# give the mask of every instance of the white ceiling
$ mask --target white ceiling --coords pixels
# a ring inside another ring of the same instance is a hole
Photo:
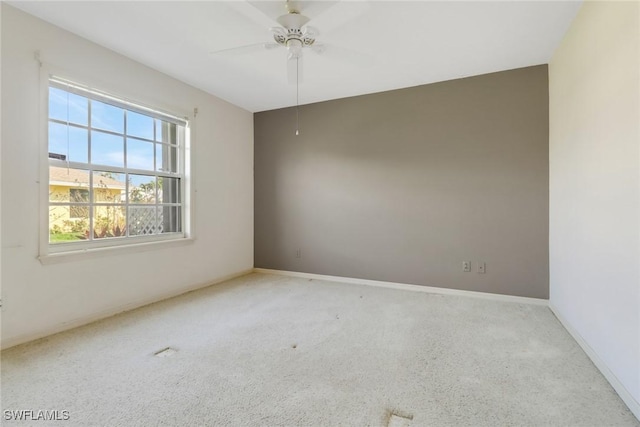
[[[359,1],[328,1],[300,2],[301,12],[311,18],[309,24],[321,31],[316,40],[328,46],[323,55],[305,50],[303,81],[300,87],[300,103],[303,104],[418,85],[527,66],[547,63],[581,5],[580,1]],[[275,18],[286,12],[284,1],[89,1],[85,2],[30,1],[10,3],[18,8],[253,112],[296,105],[296,89],[287,80],[286,49],[267,50],[260,46],[254,48],[214,54],[210,52],[244,45],[272,41],[269,27],[276,26]]]

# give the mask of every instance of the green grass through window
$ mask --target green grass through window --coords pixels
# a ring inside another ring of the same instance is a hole
[[[80,233],[50,233],[50,240],[49,238],[50,243],[56,243],[72,241],[84,240],[82,234]]]

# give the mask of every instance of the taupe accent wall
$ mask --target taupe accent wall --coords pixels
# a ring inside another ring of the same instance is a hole
[[[549,268],[548,263],[548,66],[542,65],[410,88],[300,106],[300,136],[295,135],[295,108],[289,108],[254,114],[255,149],[255,267],[388,281],[548,299]],[[472,261],[472,272],[463,272],[462,261]],[[477,262],[486,262],[486,274],[477,273]]]

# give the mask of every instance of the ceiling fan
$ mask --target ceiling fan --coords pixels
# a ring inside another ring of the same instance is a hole
[[[287,2],[287,13],[280,16],[275,20],[281,25],[278,27],[271,27],[270,30],[273,34],[274,43],[265,44],[265,48],[270,49],[280,47],[284,47],[288,53],[288,76],[290,84],[294,82],[294,69],[295,71],[295,82],[299,84],[301,69],[300,64],[303,53],[303,49],[310,48],[317,53],[322,53],[324,50],[322,44],[316,44],[316,37],[320,34],[316,28],[306,25],[310,20],[310,18],[300,13],[298,9],[292,6],[291,2]]]
[[[289,84],[299,84],[302,80],[302,60],[304,51],[311,51],[317,54],[323,54],[328,50],[329,56],[342,61],[357,62],[361,64],[369,60],[361,53],[342,47],[324,44],[317,41],[320,32],[317,28],[307,25],[312,19],[302,13],[303,8],[317,13],[325,22],[334,24],[327,26],[335,28],[343,25],[361,15],[368,6],[364,1],[350,2],[349,10],[335,10],[340,3],[347,3],[343,1],[309,1],[288,0],[276,2],[268,1],[229,2],[229,6],[265,28],[269,28],[274,41],[257,43],[214,51],[210,54],[240,54],[263,49],[272,50],[283,48],[287,50],[287,73]],[[273,15],[279,26],[273,26]],[[359,4],[354,9],[353,4]]]
[[[316,42],[319,32],[315,27],[307,26],[311,19],[300,12],[302,4],[318,11],[335,8],[335,5],[347,3],[343,1],[335,1],[329,2],[286,0],[285,5],[286,13],[282,14],[282,2],[252,1],[238,1],[228,3],[235,9],[262,26],[266,17],[271,25],[274,5],[278,16],[274,19],[280,26],[268,28],[273,38],[273,42],[257,43],[210,52],[214,54],[244,53],[258,49],[270,49],[285,48],[287,52],[287,70],[288,82],[296,84],[296,123],[295,135],[299,135],[299,85],[301,81],[303,51],[310,50],[321,55],[325,52],[326,44]],[[363,12],[362,8],[356,9],[351,8],[351,14],[340,11],[332,16],[322,13],[326,20],[333,23],[333,27],[340,26],[355,18]],[[363,54],[340,47],[331,46],[331,50],[344,60],[356,60],[363,58]],[[354,2],[369,7],[364,1]],[[354,9],[358,15],[353,15]]]

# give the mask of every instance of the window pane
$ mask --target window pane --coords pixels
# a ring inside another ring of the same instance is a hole
[[[88,99],[84,97],[56,88],[50,86],[49,91],[49,118],[61,120],[86,126],[88,123]]]
[[[130,168],[147,170],[152,171],[154,170],[154,144],[150,142],[147,142],[131,138],[127,138],[127,167]]]
[[[49,122],[49,149],[50,157],[77,162],[88,163],[88,133],[86,129]]]
[[[158,177],[158,193],[159,203],[181,203],[180,186],[180,178]]]
[[[70,195],[71,189],[81,190],[79,189],[88,190],[89,188],[89,172],[85,170],[75,169],[63,167],[49,166],[49,201],[54,202],[67,202],[72,201]],[[82,202],[86,200],[78,200]]]
[[[87,203],[84,205],[72,205],[70,209],[70,218],[75,219],[80,218],[84,218],[89,216],[89,189],[69,189],[69,198],[71,202],[78,203]]]
[[[99,101],[91,100],[91,123],[92,127],[120,133],[124,133],[124,110],[120,108]]]
[[[88,130],[70,126],[69,129],[69,147],[68,160],[73,162],[88,163]]]
[[[181,207],[171,206],[163,206],[158,208],[158,222],[162,225],[161,229],[161,233],[177,232],[181,232],[182,228],[181,211]]]
[[[176,134],[177,130],[177,126],[175,124],[163,121],[156,119],[156,141],[172,144],[177,144],[177,138]]]
[[[127,111],[127,135],[153,140],[154,138],[154,119],[151,117],[133,112],[131,111]]]
[[[89,201],[89,190],[87,189],[77,189],[73,188],[69,190],[69,198],[70,202],[77,203],[88,203]]]
[[[70,207],[70,217],[71,219],[75,219],[87,217],[89,216],[89,207],[88,205],[84,206],[79,206],[75,205]]]
[[[124,203],[126,187],[124,174],[105,171],[94,171],[93,176],[93,201],[97,203]]]
[[[82,240],[86,240],[89,233],[89,206],[83,207],[65,205],[63,206],[49,206],[49,242],[53,244],[70,242]],[[76,217],[72,216],[73,213],[78,214]],[[79,209],[74,212],[73,209]]]
[[[97,131],[91,131],[91,163],[110,166],[124,167],[124,141],[123,137],[104,133]]]
[[[156,144],[156,170],[159,171],[176,173],[178,172],[178,168],[177,147],[163,144]]]
[[[129,174],[129,203],[137,203],[141,204],[154,203],[156,202],[156,180],[155,176],[137,175]]]
[[[126,223],[125,212],[126,210],[124,206],[94,206],[94,231],[93,238],[97,239],[119,237],[124,237],[126,234]]]
[[[55,157],[66,161],[68,155],[67,138],[67,126],[51,122],[49,122],[48,137],[48,152],[59,156]]]
[[[161,223],[159,223],[156,216],[157,212],[157,208],[154,206],[131,206],[129,209],[129,235],[134,236],[156,234],[161,233]]]
[[[49,118],[67,121],[68,115],[68,94],[67,92],[57,88],[49,87]]]

